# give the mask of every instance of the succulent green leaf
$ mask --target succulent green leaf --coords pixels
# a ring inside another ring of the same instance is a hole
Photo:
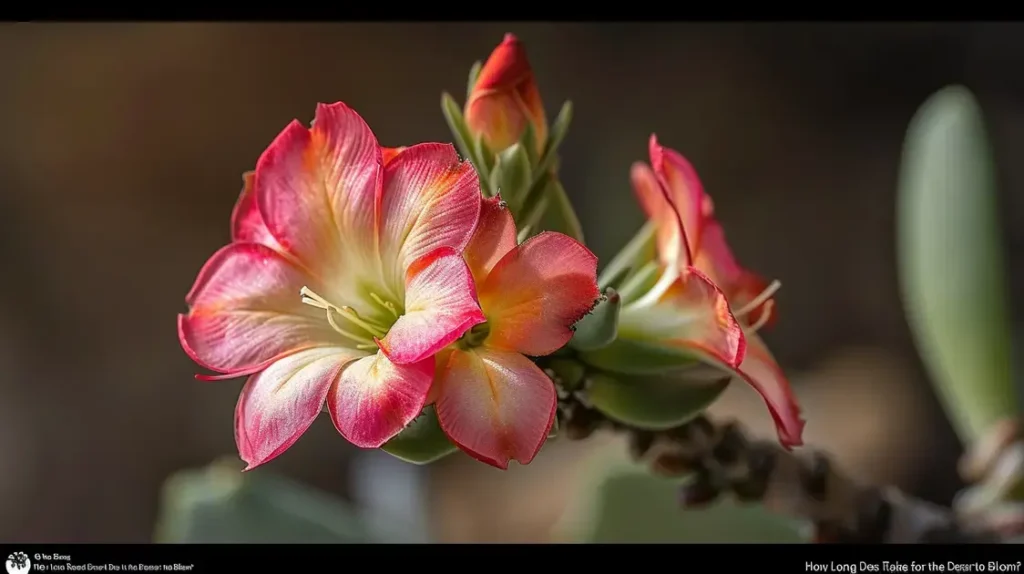
[[[603,298],[588,315],[576,323],[574,335],[570,342],[571,346],[577,350],[590,351],[599,349],[610,345],[616,338],[618,330],[618,320],[621,307],[621,299],[618,293],[613,289],[607,289]]]
[[[566,101],[563,105],[550,130],[543,154],[541,156],[536,172],[539,173],[544,173],[550,170],[554,165],[557,158],[557,151],[561,144],[567,134],[572,119],[573,111],[573,107],[571,101]]]
[[[261,471],[245,473],[237,460],[214,463],[207,468],[178,472],[164,483],[155,538],[160,543],[359,543],[372,542],[374,537],[355,511],[343,501],[299,483]]]
[[[559,358],[545,358],[543,364],[544,367],[552,370],[565,391],[574,391],[581,387],[586,373],[586,369],[582,364],[575,360],[567,358]]]
[[[559,232],[569,236],[584,244],[583,230],[580,222],[569,198],[560,181],[552,176],[544,193],[548,199],[547,209],[543,213],[540,225],[541,229]]]
[[[474,147],[476,140],[472,137],[466,124],[462,112],[452,96],[446,92],[442,94],[442,111],[444,116],[453,136],[454,142],[458,150],[462,157],[472,162],[477,169],[480,170],[480,163]]]
[[[622,305],[627,305],[635,301],[640,298],[655,286],[662,272],[657,261],[650,261],[641,266],[626,279],[620,286],[618,291],[622,300]]]
[[[630,375],[645,375],[660,374],[690,368],[702,364],[693,353],[684,348],[630,339],[619,336],[609,345],[600,349],[580,352],[578,356],[584,363],[609,372]]]
[[[523,133],[520,138],[519,142],[526,151],[530,167],[536,165],[539,160],[539,156],[540,150],[536,149],[537,145],[536,138],[536,131],[532,123],[533,122],[527,122]]]
[[[598,278],[598,284],[600,288],[613,287],[617,288],[630,276],[631,272],[654,260],[656,255],[655,248],[655,227],[653,222],[648,221],[612,259],[601,271]]]
[[[947,87],[929,98],[914,117],[906,135],[898,199],[898,232],[900,273],[906,311],[917,345],[946,409],[963,440],[977,439],[991,424],[1020,412],[1011,377],[1011,340],[994,165],[980,110],[971,93],[962,87]]]
[[[477,61],[472,66],[469,73],[467,88],[467,97],[467,103],[471,96],[478,79],[481,70],[483,65],[483,61]]]
[[[382,446],[382,450],[404,461],[416,464],[429,464],[454,452],[457,448],[448,438],[440,427],[436,412],[433,405],[428,405],[419,416],[396,436]]]
[[[717,399],[729,384],[731,377],[725,376],[714,382],[694,382],[672,376],[639,376],[611,375],[597,373],[588,375],[587,396],[594,407],[610,418],[638,428],[650,430],[663,430],[683,424],[701,413]]]
[[[532,181],[532,177],[530,161],[524,147],[521,143],[516,143],[498,154],[495,164],[490,177],[492,190],[513,207],[518,205],[527,192]]]

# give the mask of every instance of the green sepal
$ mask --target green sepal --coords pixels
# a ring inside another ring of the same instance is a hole
[[[484,188],[485,196],[493,196],[498,192],[490,185],[491,177],[491,172],[495,167],[496,158],[494,153],[485,142],[483,133],[478,133],[474,138],[473,143],[475,156],[480,162],[476,164],[479,175],[481,186]]]
[[[454,452],[457,448],[448,438],[440,427],[434,405],[427,405],[419,416],[396,436],[382,446],[382,450],[404,461],[415,464],[428,464],[436,461]]]
[[[633,273],[629,275],[619,288],[620,296],[624,305],[634,302],[654,287],[660,277],[661,269],[656,261],[650,261],[642,266]]]
[[[526,151],[531,166],[536,166],[539,159],[540,150],[537,149],[536,132],[532,122],[527,122],[524,131],[520,138],[519,142]]]
[[[575,349],[582,351],[591,351],[603,348],[611,344],[617,338],[619,314],[621,310],[621,298],[615,290],[610,288],[605,291],[604,297],[589,314],[583,317],[575,326],[575,332],[569,344]]]
[[[446,92],[442,94],[441,105],[442,103],[442,111],[452,133],[455,144],[463,158],[470,161],[479,169],[480,163],[473,146],[475,142],[469,131],[464,118],[462,112],[452,96]]]
[[[598,410],[613,420],[646,430],[662,430],[675,427],[688,421],[700,414],[717,399],[727,387],[732,377],[727,376],[713,382],[694,382],[669,376],[628,377],[621,375],[612,376],[600,373],[589,375],[586,393],[590,403]]]
[[[552,371],[557,378],[559,383],[563,390],[571,392],[581,388],[586,372],[586,368],[578,361],[566,358],[557,358],[553,359],[545,359],[544,366]]]
[[[575,239],[581,243],[584,243],[582,226],[567,194],[557,177],[553,177],[549,182],[544,193],[548,200],[547,209],[542,213],[540,229],[559,232]]]
[[[483,65],[483,61],[477,61],[472,66],[469,73],[467,87],[467,93],[466,97],[468,102],[471,96]]]
[[[495,165],[490,174],[490,185],[494,194],[500,194],[502,199],[506,201],[513,209],[527,192],[532,180],[530,160],[522,144],[517,142],[497,155]]]
[[[631,272],[641,267],[649,261],[653,261],[656,255],[655,228],[655,223],[648,221],[612,259],[601,271],[598,278],[598,284],[600,288],[617,287],[630,276]]]
[[[648,375],[661,374],[690,368],[701,364],[697,356],[688,349],[624,338],[620,336],[609,345],[597,350],[580,352],[579,357],[584,363],[612,373],[631,375]]]

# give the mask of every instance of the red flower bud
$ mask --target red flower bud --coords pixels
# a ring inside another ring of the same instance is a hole
[[[492,53],[481,70],[466,105],[465,117],[468,128],[474,135],[482,134],[484,140],[495,153],[500,152],[518,141],[526,129],[528,123],[532,124],[536,138],[536,151],[541,152],[547,137],[548,128],[542,101],[523,44],[512,34],[506,34],[504,40]]]

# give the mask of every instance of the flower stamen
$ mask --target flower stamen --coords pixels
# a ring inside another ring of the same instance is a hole
[[[368,294],[377,304],[383,307],[391,313],[396,319],[400,317],[400,314],[397,309],[395,305],[391,302],[385,300],[375,293],[372,292]]]
[[[348,306],[343,306],[337,309],[338,314],[345,318],[352,323],[362,328],[375,337],[381,338],[386,335],[387,330],[384,326],[380,325],[373,321],[363,317],[354,309]]]
[[[741,308],[733,313],[737,318],[747,315],[767,302],[781,287],[781,281],[775,280],[756,297]]]
[[[358,344],[356,348],[361,348],[360,345],[372,347],[377,347],[367,342],[373,337],[383,337],[386,333],[386,328],[363,318],[353,309],[347,306],[335,306],[309,288],[304,286],[300,291],[303,303],[325,311],[327,320],[330,325],[336,332]],[[367,332],[363,335],[356,334],[342,327],[335,318],[335,313]]]
[[[764,303],[762,312],[756,322],[744,328],[744,331],[748,333],[753,333],[758,331],[768,323],[771,317],[771,312],[774,305],[774,300],[769,300]]]

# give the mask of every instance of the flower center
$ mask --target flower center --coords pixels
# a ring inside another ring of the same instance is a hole
[[[757,321],[744,327],[745,332],[756,332],[763,327],[769,320],[774,302],[771,298],[781,287],[781,282],[774,280],[756,297],[739,309],[733,311],[733,315],[739,320],[747,316],[755,310],[763,305],[763,309]]]
[[[390,324],[386,324],[378,317],[370,317],[362,315],[354,308],[344,305],[339,306],[331,303],[304,285],[300,292],[302,303],[325,311],[327,320],[331,327],[339,334],[354,343],[357,349],[371,350],[378,348],[373,339],[379,339],[385,336],[390,328]],[[384,311],[387,318],[392,319],[387,323],[392,323],[401,315],[396,305],[374,293],[370,292],[369,297]]]
[[[489,323],[485,322],[474,326],[463,335],[455,344],[462,350],[468,350],[482,345],[490,333]]]

